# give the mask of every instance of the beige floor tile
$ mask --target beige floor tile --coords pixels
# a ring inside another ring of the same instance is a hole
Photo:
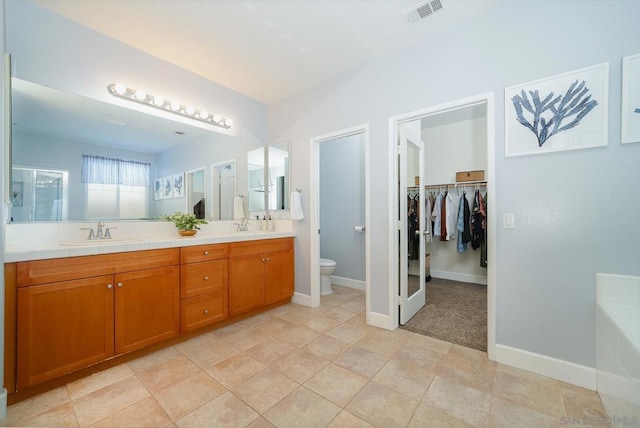
[[[266,364],[269,364],[299,349],[298,348],[277,338],[270,337],[263,342],[247,350],[247,354]]]
[[[513,403],[499,398],[494,397],[491,410],[490,421],[490,426],[497,428],[511,428],[515,427],[528,428],[549,428],[562,426],[562,421],[559,419]]]
[[[298,383],[272,369],[267,368],[232,389],[233,394],[249,405],[254,409],[261,414],[267,410],[298,387]]]
[[[368,428],[373,426],[357,417],[345,410],[342,410],[334,419],[328,426],[327,428]]]
[[[448,353],[452,346],[451,343],[427,336],[414,333],[408,337],[407,342],[413,344],[417,345],[427,350],[444,354]]]
[[[377,427],[405,427],[408,423],[419,404],[420,403],[385,387],[375,382],[371,381],[356,395],[346,408],[349,412],[358,417]]]
[[[392,333],[399,333],[394,335],[390,334],[391,332],[379,330],[369,332],[364,338],[357,342],[358,346],[389,358],[393,356],[404,344],[408,337],[403,334],[403,330],[397,330]]]
[[[241,353],[226,360],[208,369],[207,372],[219,382],[227,388],[230,389],[250,378],[267,367],[265,364],[244,353]]]
[[[338,405],[342,407],[346,406],[351,400],[364,386],[368,381],[368,379],[343,368],[330,363],[329,365],[316,374],[304,384],[306,387]]]
[[[185,415],[200,406],[226,392],[226,388],[215,380],[206,372],[202,372],[174,384],[169,385],[154,393],[155,397],[172,419],[175,420]]]
[[[560,387],[562,386],[563,382],[544,376],[524,370],[514,367],[498,363],[496,363],[496,372],[501,372],[516,376],[535,382],[540,383],[547,386]]]
[[[367,325],[366,320],[366,314],[364,313],[359,313],[344,322],[344,324],[358,327],[362,327],[367,329],[369,330],[373,330],[377,328]]]
[[[8,406],[6,417],[0,421],[0,425],[13,426],[23,421],[45,412],[61,406],[70,402],[70,398],[66,387],[60,387],[38,395],[12,405]]]
[[[214,365],[234,355],[236,355],[241,351],[233,346],[222,340],[210,335],[205,335],[204,338],[197,337],[186,342],[176,345],[176,348],[193,362],[201,368],[205,370]]]
[[[455,417],[477,427],[486,427],[488,423],[492,397],[486,392],[463,385],[452,382],[436,376],[432,382],[422,402],[427,405],[441,409]]]
[[[351,312],[355,314],[360,312],[364,312],[366,308],[365,307],[365,303],[362,301],[357,300],[353,299],[355,300],[350,300],[338,306],[338,308],[342,309],[346,311]]]
[[[465,428],[472,427],[474,426],[451,415],[440,409],[424,404],[420,404],[416,410],[408,426],[410,428],[434,427],[445,428]],[[512,428],[516,428],[515,424]]]
[[[341,324],[333,329],[326,333],[327,335],[351,344],[355,344],[356,343],[367,335],[370,331],[366,328],[354,326],[346,324]]]
[[[277,307],[266,312],[268,314],[273,317],[293,310],[296,306],[301,306],[293,303],[289,303]]]
[[[340,292],[335,288],[333,293],[329,295],[321,296],[321,306],[334,307],[340,304],[342,304],[354,297],[348,293],[344,292]]]
[[[70,402],[46,411],[38,415],[24,420],[15,425],[17,426],[32,427],[78,427],[78,421],[75,412],[71,403]],[[4,424],[1,426],[10,426]]]
[[[515,376],[501,371],[497,371],[496,376],[493,393],[495,397],[501,398],[516,404],[522,405],[536,411],[558,418],[565,416],[560,392],[560,388],[558,384],[548,384],[530,380],[519,376]]]
[[[271,428],[275,427],[275,426],[263,417],[259,417],[252,422],[246,427],[249,428]]]
[[[341,323],[346,321],[358,315],[351,312],[340,308],[340,307],[336,307],[324,313],[323,316],[327,318],[333,319]]]
[[[122,380],[76,399],[72,402],[77,416],[79,425],[84,426],[90,425],[116,413],[146,398],[150,395],[138,378],[134,376]]]
[[[332,309],[326,306],[321,306],[313,308],[301,305],[298,305],[293,309],[298,312],[316,317],[327,311]]]
[[[389,360],[374,377],[373,380],[395,391],[406,395],[417,401],[422,399],[434,377],[433,372],[412,364],[401,362],[394,360]]]
[[[171,419],[164,410],[153,397],[148,397],[116,413],[105,418],[90,427],[103,427],[107,428],[114,427],[147,427],[151,428],[158,427],[164,427],[172,423]]]
[[[262,333],[259,328],[261,326],[257,326],[253,327],[246,327],[242,330],[232,335],[225,337],[224,340],[228,343],[237,348],[244,351],[266,340],[269,336]]]
[[[285,332],[298,325],[282,319],[275,317],[270,320],[262,324],[255,326],[254,329],[265,336],[274,337]]]
[[[325,333],[330,330],[336,327],[340,323],[336,320],[332,319],[321,316],[317,316],[304,322],[303,325],[308,328],[319,333]]]
[[[264,417],[276,426],[281,427],[314,427],[323,428],[327,426],[341,410],[339,407],[311,391],[303,386],[302,385],[263,414]]]
[[[468,359],[458,356],[446,354],[435,368],[436,374],[441,377],[453,382],[463,384],[473,388],[482,390],[488,393],[492,393],[494,386],[496,374],[495,366],[484,361]]]
[[[392,359],[401,362],[425,369],[434,369],[444,357],[444,354],[426,349],[413,343],[407,342],[392,356]]]
[[[170,360],[181,357],[183,355],[173,346],[155,352],[134,360],[128,362],[127,365],[136,373],[146,370],[157,365],[165,363]]]
[[[299,383],[304,383],[315,374],[327,365],[328,361],[305,350],[297,349],[297,350],[286,355],[274,361],[269,366]]]
[[[350,348],[350,344],[326,335],[322,335],[306,345],[302,348],[316,355],[329,361],[332,361],[344,353],[348,349]]]
[[[122,364],[117,366],[98,372],[86,377],[67,384],[66,386],[71,399],[75,399],[126,378],[134,375],[134,373],[127,364]]]
[[[181,428],[193,427],[202,428],[214,427],[218,428],[233,427],[242,427],[247,425],[259,417],[257,413],[230,392],[226,393],[200,407],[177,421],[176,425]]]
[[[597,392],[584,389],[567,389],[561,388],[561,392],[566,416],[570,417],[585,418],[603,418],[607,417],[607,413]]]
[[[380,355],[366,349],[361,348],[357,346],[353,346],[340,356],[334,360],[335,364],[367,378],[372,378],[386,363],[388,359]]]
[[[294,310],[280,314],[274,315],[278,318],[287,322],[300,325],[314,317],[315,315]]]
[[[277,336],[279,339],[297,347],[302,347],[315,339],[320,335],[316,332],[306,327],[299,325],[297,325],[282,333]]]
[[[220,328],[215,330],[210,333],[214,338],[221,339],[225,340],[225,338],[240,332],[247,329],[247,327],[239,323],[233,323]]]
[[[154,393],[165,387],[179,382],[190,377],[203,372],[203,370],[182,354],[180,357],[172,359],[164,363],[156,365],[137,374],[138,378],[143,382],[145,386],[150,392]]]
[[[261,313],[245,319],[238,323],[246,327],[251,327],[259,325],[271,320],[273,318],[271,314],[265,313]]]

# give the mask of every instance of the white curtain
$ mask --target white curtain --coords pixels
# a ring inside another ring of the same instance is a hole
[[[117,184],[131,186],[150,187],[150,164],[148,163],[89,155],[83,155],[83,160],[81,178],[81,182],[85,183],[102,184]]]

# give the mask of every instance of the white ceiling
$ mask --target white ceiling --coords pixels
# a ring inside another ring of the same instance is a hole
[[[348,70],[353,69],[439,31],[458,25],[506,0],[440,0],[443,8],[414,24],[406,24],[403,12],[426,1],[418,0],[116,0],[32,0],[37,4],[113,38],[175,64],[236,91],[268,104],[309,88]]]

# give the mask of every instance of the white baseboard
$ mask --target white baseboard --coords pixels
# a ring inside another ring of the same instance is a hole
[[[335,276],[331,276],[331,281],[333,285],[341,286],[355,289],[364,291],[366,289],[365,282],[366,281],[362,281],[343,277]]]
[[[375,312],[366,312],[366,320],[367,324],[376,327],[388,330],[392,330],[389,324],[389,316],[387,315]]]
[[[310,295],[307,295],[296,292],[294,292],[294,293],[291,300],[293,303],[300,304],[305,306],[312,307],[312,300]]]
[[[452,280],[471,283],[487,285],[487,275],[477,275],[461,273],[444,271],[435,270],[431,269],[430,273],[433,278]]]
[[[496,344],[495,349],[495,360],[500,363],[512,366],[538,374],[583,387],[595,391],[597,378],[596,369],[589,367],[519,349],[503,345]]]

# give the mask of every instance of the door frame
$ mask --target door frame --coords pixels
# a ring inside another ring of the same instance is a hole
[[[389,225],[389,286],[388,290],[389,312],[389,329],[394,330],[399,327],[399,307],[398,258],[399,250],[396,236],[398,228],[395,219],[395,212],[399,197],[396,182],[399,173],[396,156],[399,134],[399,125],[426,117],[451,111],[482,104],[486,104],[487,178],[487,190],[490,196],[487,203],[488,212],[487,219],[488,252],[487,271],[487,349],[488,359],[495,360],[496,342],[496,246],[496,209],[495,150],[495,106],[494,93],[490,92],[394,116],[389,118]]]
[[[370,156],[369,133],[369,123],[360,125],[315,137],[310,140],[310,271],[310,283],[311,307],[318,307],[321,301],[320,278],[320,236],[318,232],[320,228],[320,197],[319,193],[320,167],[320,143],[327,141],[359,134],[363,134],[364,141],[365,209],[365,279],[366,309],[367,319],[369,319],[370,307],[370,265],[370,186]]]

